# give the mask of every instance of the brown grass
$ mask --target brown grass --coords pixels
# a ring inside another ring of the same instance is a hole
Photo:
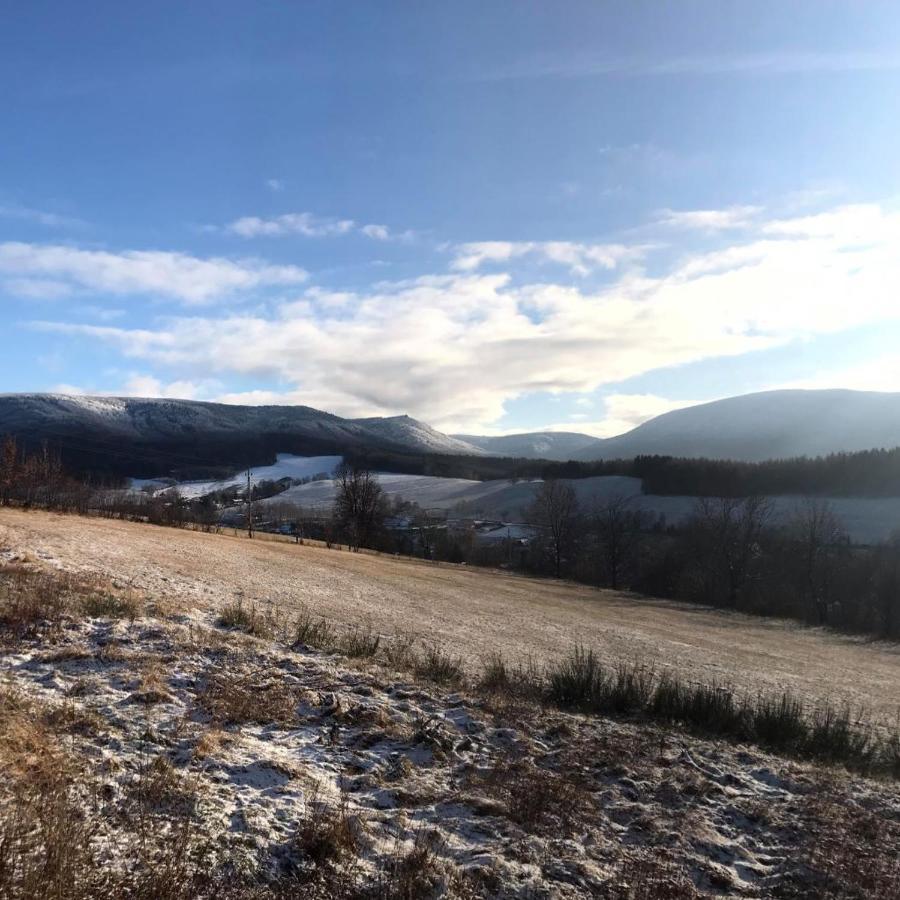
[[[551,829],[562,834],[570,831],[585,803],[584,785],[570,772],[554,772],[537,766],[528,758],[499,758],[489,770],[472,778],[469,784],[503,804],[509,818],[527,830],[536,832]]]
[[[231,670],[227,664],[208,673],[205,685],[197,697],[200,707],[209,714],[214,723],[222,725],[238,725],[251,723],[288,725],[295,721],[298,702],[296,691],[273,676],[254,671],[243,673]]]

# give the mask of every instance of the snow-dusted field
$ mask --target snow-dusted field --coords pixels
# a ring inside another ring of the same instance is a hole
[[[256,467],[251,470],[251,483],[256,484],[262,481],[277,481],[283,478],[301,479],[323,474],[331,474],[343,458],[339,456],[327,456],[305,457],[288,454],[277,454],[276,463],[271,465]],[[180,495],[190,499],[194,499],[210,493],[232,487],[245,487],[247,482],[247,470],[221,481],[205,481],[181,482],[176,485]],[[160,486],[160,481],[153,479],[132,479],[132,488],[138,490],[147,485]]]
[[[824,885],[838,888],[827,896],[892,897],[900,876],[893,853],[900,835],[900,793],[895,782],[874,781],[786,761],[753,749],[692,738],[679,732],[566,713],[418,681],[384,661],[352,661],[287,643],[278,632],[259,638],[221,628],[214,608],[175,603],[162,586],[135,599],[134,587],[96,575],[95,591],[113,596],[124,591],[136,605],[136,618],[94,617],[72,612],[60,627],[7,644],[0,660],[0,700],[9,716],[0,720],[0,827],[13,791],[42,790],[27,773],[43,765],[42,784],[63,770],[82,828],[64,834],[74,879],[97,873],[181,879],[195,875],[192,856],[228,880],[201,896],[267,896],[265,884],[281,878],[279,897],[567,900],[596,897],[631,898],[814,897]],[[32,558],[6,534],[2,540],[5,559]],[[91,574],[95,560],[81,556],[78,570]],[[396,892],[383,892],[384,877]]]
[[[518,521],[524,520],[541,480],[511,481],[506,479],[486,481],[388,473],[378,473],[379,483],[390,498],[400,497],[415,502],[423,508],[453,510],[489,518]],[[619,476],[607,476],[570,480],[584,509],[609,497],[631,497],[634,509],[665,518],[669,524],[677,524],[691,516],[697,499],[686,496],[642,495],[640,479]],[[885,540],[900,530],[900,498],[836,498],[826,498],[854,541],[862,543],[873,543]],[[276,464],[252,469],[251,482],[286,478],[301,479],[324,474],[330,475],[341,461],[339,456],[302,457],[289,454],[278,454]],[[310,510],[330,508],[334,501],[336,489],[333,479],[326,478],[293,487],[262,503],[291,504]],[[246,485],[247,475],[245,471],[222,481],[183,482],[176,485],[182,496],[192,499],[229,487]],[[771,497],[773,522],[786,521],[803,505],[802,496]],[[132,488],[140,490],[144,485],[163,486],[153,479],[132,479]]]
[[[490,518],[521,520],[533,500],[540,481],[512,481],[507,480],[477,481],[413,475],[379,474],[379,481],[387,494],[416,502],[424,508],[453,509]],[[665,518],[670,525],[680,523],[691,515],[696,505],[696,498],[687,496],[642,495],[640,479],[616,476],[570,480],[582,507],[589,511],[592,504],[617,496],[632,498],[632,508]],[[854,541],[862,543],[875,543],[886,539],[900,529],[900,497],[876,498],[857,498],[836,497],[823,499],[829,503]],[[265,503],[292,503],[308,509],[329,507],[334,502],[335,486],[332,480],[323,480],[294,487]],[[797,496],[771,497],[773,522],[787,522],[802,506],[804,498]]]

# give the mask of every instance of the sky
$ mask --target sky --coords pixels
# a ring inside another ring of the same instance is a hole
[[[449,3],[234,0],[69,3],[0,1],[0,390],[163,396],[237,403],[304,404],[346,416],[409,414],[445,431],[495,434],[544,429],[614,435],[672,408],[742,393],[788,387],[900,390],[900,6],[894,2],[674,0]]]

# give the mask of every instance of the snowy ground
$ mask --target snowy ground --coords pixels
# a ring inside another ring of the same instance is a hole
[[[387,495],[414,501],[422,507],[449,510],[496,519],[520,521],[533,501],[540,480],[520,481],[500,480],[478,481],[465,479],[388,473],[378,473],[378,480]],[[641,495],[641,480],[620,475],[569,480],[584,508],[610,497],[631,497],[634,509],[664,517],[669,524],[677,524],[692,514],[696,504],[696,498],[684,496]],[[900,497],[882,498],[836,498],[825,498],[856,542],[872,543],[884,540],[900,529]],[[342,460],[339,456],[302,457],[278,453],[276,464],[252,469],[252,483],[289,477],[296,479],[331,473]],[[327,478],[293,487],[262,503],[267,504],[290,504],[309,510],[331,508],[336,492],[334,480]],[[246,471],[222,481],[181,482],[177,486],[183,497],[194,498],[232,486],[244,487],[247,478]],[[804,502],[802,496],[771,497],[774,521],[787,521]],[[151,479],[132,479],[132,487],[139,490],[145,485],[162,486],[161,482]]]
[[[263,480],[277,481],[283,478],[301,479],[324,474],[330,475],[343,459],[339,456],[302,457],[290,454],[276,454],[276,464],[252,468],[251,473],[251,483],[256,484]],[[247,470],[220,481],[205,481],[181,482],[176,485],[181,495],[190,499],[198,498],[210,493],[232,487],[245,487],[247,482]],[[155,487],[163,487],[163,483],[156,479],[132,479],[131,484],[133,489],[139,490],[148,485]]]
[[[58,633],[10,644],[0,659],[4,688],[46,710],[65,710],[41,719],[63,723],[57,751],[73,762],[91,829],[91,851],[104,866],[147,865],[149,822],[191,821],[191,835],[211,847],[210,865],[227,867],[233,878],[271,878],[329,867],[344,885],[366,883],[380,872],[423,866],[423,880],[406,896],[527,898],[884,897],[900,883],[892,851],[900,837],[900,791],[898,787],[786,762],[749,749],[705,742],[673,732],[550,711],[416,682],[381,663],[357,662],[221,629],[212,610],[171,609],[162,598],[146,597],[135,620],[72,617]],[[346,854],[326,857],[334,820],[341,824]],[[17,760],[0,756],[14,774]]]

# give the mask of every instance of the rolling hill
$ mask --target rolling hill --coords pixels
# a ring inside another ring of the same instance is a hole
[[[576,458],[583,460],[630,458],[641,455],[664,455],[749,461],[821,455],[900,446],[900,393],[865,392],[846,390],[781,390],[744,395],[680,409],[660,415],[622,435],[604,440],[577,453]]]

